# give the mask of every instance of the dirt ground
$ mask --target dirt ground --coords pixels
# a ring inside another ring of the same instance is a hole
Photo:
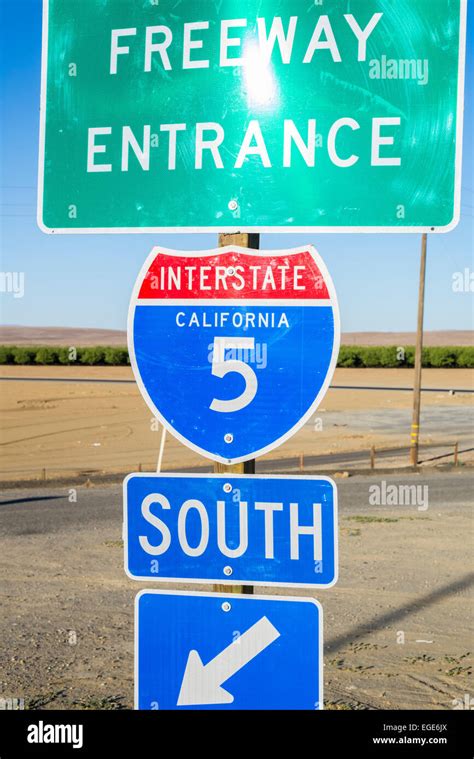
[[[0,479],[12,481],[41,477],[44,469],[48,479],[80,472],[134,472],[141,465],[144,471],[155,469],[162,429],[152,417],[135,384],[92,384],[19,381],[5,381],[1,383],[0,418],[2,429]],[[285,444],[264,458],[304,456],[357,451],[368,451],[372,445],[382,448],[409,445],[412,393],[393,390],[359,391],[331,388],[310,422]],[[445,444],[450,447],[457,440],[466,448],[471,447],[474,425],[472,395],[443,392],[427,392],[422,395],[423,410],[421,436],[422,444]],[[43,377],[121,379],[133,380],[131,369],[124,367],[55,367],[5,366],[0,368],[0,376],[24,378]],[[337,369],[332,385],[404,387],[412,387],[413,373],[411,369]],[[423,386],[435,388],[474,388],[474,370],[429,369],[423,372]],[[203,458],[189,450],[171,436],[167,434],[163,469],[183,469],[204,464]],[[472,452],[463,458],[472,458]]]

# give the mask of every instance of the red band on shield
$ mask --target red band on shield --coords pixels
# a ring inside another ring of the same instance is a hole
[[[208,256],[174,256],[158,253],[143,280],[138,298],[150,300],[173,299],[232,300],[237,299],[274,300],[278,299],[319,300],[329,300],[330,296],[322,274],[310,253],[302,252],[286,255],[253,255],[236,251]]]

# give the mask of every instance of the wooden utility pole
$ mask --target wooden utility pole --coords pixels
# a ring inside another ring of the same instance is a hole
[[[219,234],[219,247],[224,247],[230,245],[234,245],[246,248],[255,249],[259,249],[260,239],[259,234]],[[217,462],[214,465],[214,472],[218,473],[241,474],[255,474],[255,460],[250,460],[245,462],[228,466]],[[216,584],[213,591],[227,593],[234,593],[253,594],[253,586],[243,586],[237,585],[233,586]]]
[[[420,422],[421,398],[422,363],[423,341],[424,305],[425,293],[426,268],[427,248],[427,234],[425,233],[422,238],[419,291],[417,331],[415,361],[414,395],[413,404],[413,411],[411,431],[410,462],[415,468],[418,464]]]

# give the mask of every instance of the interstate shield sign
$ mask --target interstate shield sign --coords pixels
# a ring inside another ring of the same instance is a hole
[[[182,252],[154,248],[139,275],[130,304],[128,331],[130,359],[140,391],[153,412],[173,435],[198,453],[226,464],[241,462],[266,453],[284,442],[307,422],[327,391],[336,365],[340,339],[339,311],[333,283],[319,254],[310,246],[284,251],[258,251],[229,246],[212,251]]]

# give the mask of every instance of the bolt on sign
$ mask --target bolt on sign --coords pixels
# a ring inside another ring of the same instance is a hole
[[[139,389],[153,413],[176,438],[200,454],[225,464],[237,463],[262,455],[283,443],[309,420],[327,391],[336,365],[340,339],[340,320],[335,288],[323,261],[312,246],[281,251],[253,250],[228,245],[213,251],[185,252],[154,248],[140,272],[131,297],[128,322],[128,340],[130,360]]]
[[[258,0],[201,0],[124,2],[120,0],[44,0],[44,15],[38,222],[44,232],[257,231],[449,231],[459,219],[465,33],[467,0],[355,0],[348,5],[337,0]]]

